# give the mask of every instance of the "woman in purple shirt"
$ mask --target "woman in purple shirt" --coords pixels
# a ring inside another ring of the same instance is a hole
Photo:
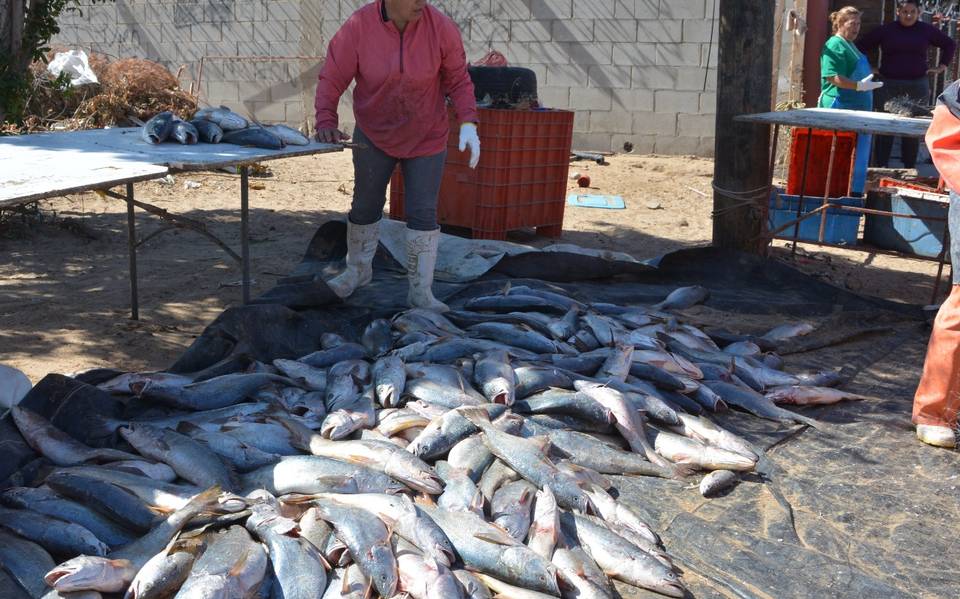
[[[877,28],[861,38],[855,45],[865,54],[880,46],[882,52],[879,72],[885,86],[875,94],[875,110],[883,112],[885,103],[893,98],[905,96],[924,105],[930,103],[930,89],[928,75],[943,73],[952,60],[955,50],[956,43],[934,26],[919,21],[919,6],[916,0],[906,0],[898,3],[897,20]],[[906,169],[915,167],[920,140],[912,138],[901,138],[901,157]],[[894,138],[887,136],[878,136],[875,149],[874,160],[876,166],[887,167]],[[938,68],[928,69],[928,50],[932,45],[941,49]]]

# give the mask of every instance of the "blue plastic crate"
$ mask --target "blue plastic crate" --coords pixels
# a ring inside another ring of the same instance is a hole
[[[938,257],[942,250],[945,236],[945,222],[925,218],[919,219],[874,215],[870,214],[865,218],[864,241],[879,248],[928,257]],[[867,201],[867,207],[902,214],[909,214],[925,217],[937,217],[946,218],[948,214],[949,204],[903,196],[899,194],[871,193]],[[948,251],[945,258],[949,261],[950,256]]]
[[[862,214],[831,207],[827,211],[823,242],[840,245],[853,245],[857,243],[860,223]],[[773,230],[796,219],[799,196],[782,194],[776,191],[771,195],[768,222],[769,230]],[[818,241],[821,217],[817,214],[800,222],[798,240]],[[843,197],[829,199],[831,203],[860,208],[864,207],[864,198]],[[822,206],[823,199],[818,197],[803,197],[803,214]],[[778,239],[793,239],[795,227],[791,226],[777,234]]]

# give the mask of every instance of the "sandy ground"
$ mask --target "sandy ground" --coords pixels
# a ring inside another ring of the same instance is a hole
[[[240,269],[221,249],[199,234],[174,229],[150,238],[139,249],[141,321],[130,321],[125,205],[119,201],[86,193],[41,202],[41,218],[6,214],[0,224],[0,361],[21,369],[35,382],[50,372],[68,373],[104,366],[133,370],[167,367],[221,311],[240,302]],[[571,171],[591,176],[590,193],[620,195],[626,200],[626,210],[566,207],[562,242],[627,252],[644,259],[680,248],[709,244],[712,231],[710,185],[713,161],[691,157],[617,155],[605,166],[583,161],[571,164]],[[266,163],[273,175],[251,180],[251,247],[254,294],[262,293],[293,268],[317,226],[329,219],[344,217],[353,187],[349,153],[289,159]],[[771,254],[838,285],[860,293],[903,302],[929,304],[936,267],[933,262],[804,245],[793,258],[783,242],[775,242]],[[234,173],[177,173],[172,183],[149,182],[136,185],[136,198],[177,213],[207,222],[210,230],[239,252],[239,178]],[[135,221],[141,240],[164,226],[159,220],[139,210]],[[554,242],[527,231],[512,232],[509,240],[541,246]]]

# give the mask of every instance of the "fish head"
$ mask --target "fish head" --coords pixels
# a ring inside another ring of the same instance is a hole
[[[651,584],[648,588],[667,596],[672,597],[683,598],[687,596],[687,592],[685,588],[676,573],[671,570],[665,570],[657,581]]]
[[[537,590],[544,590],[552,593],[556,596],[560,596],[557,571],[555,567],[535,554],[524,545],[506,547],[502,550],[500,562],[505,566],[508,571],[531,587],[535,586]]]
[[[110,559],[92,556],[79,556],[57,566],[43,577],[46,584],[62,592],[95,589],[106,591],[119,591],[131,581],[136,572],[129,560],[121,559]]]
[[[377,566],[373,572],[371,577],[374,585],[382,596],[387,597],[391,597],[395,595],[398,584],[398,574],[395,562],[395,558],[389,543],[373,545],[369,552],[370,563],[377,564]]]

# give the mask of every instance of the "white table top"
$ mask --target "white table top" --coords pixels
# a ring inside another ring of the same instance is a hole
[[[914,118],[885,113],[876,112],[821,108],[806,108],[800,109],[735,116],[734,121],[752,122],[816,128],[828,130],[851,131],[859,133],[888,135],[923,138],[931,122],[931,118]]]
[[[206,144],[184,145],[177,143],[149,144],[140,138],[140,128],[113,128],[63,132],[53,132],[4,137],[0,137],[0,208],[68,193],[161,177],[171,169],[188,170],[205,170],[295,156],[342,151],[342,146],[313,142],[305,146],[289,146],[278,151],[227,144]]]

